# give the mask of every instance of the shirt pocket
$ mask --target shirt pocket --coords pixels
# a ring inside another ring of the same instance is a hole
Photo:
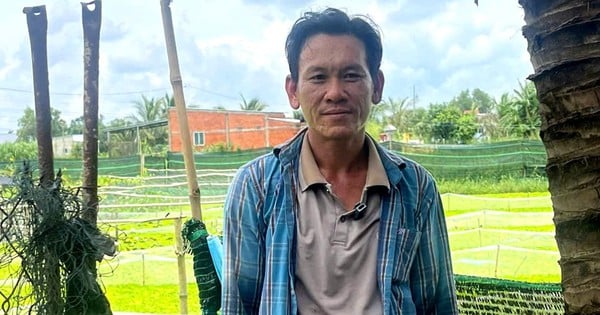
[[[400,228],[397,233],[397,242],[398,246],[396,248],[395,259],[392,263],[394,267],[393,272],[393,277],[392,279],[394,283],[404,283],[408,282],[412,266],[421,238],[421,232],[416,230],[410,229]]]

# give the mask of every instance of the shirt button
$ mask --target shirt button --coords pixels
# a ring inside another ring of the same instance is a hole
[[[340,220],[343,224],[346,220],[346,217],[344,216],[343,215],[340,219]]]

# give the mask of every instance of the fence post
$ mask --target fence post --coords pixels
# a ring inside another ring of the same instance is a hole
[[[497,244],[496,262],[495,263],[494,277],[497,278],[498,276],[499,259],[500,249],[500,244]]]
[[[139,154],[140,168],[140,177],[144,177],[145,161],[145,157],[144,153],[140,152]]]
[[[182,216],[179,217],[174,220],[175,226],[175,232],[176,250],[175,252],[177,257],[179,284],[180,311],[180,314],[188,314],[188,309],[187,302],[188,298],[187,285],[186,269],[185,260],[185,252],[183,247],[182,228]]]

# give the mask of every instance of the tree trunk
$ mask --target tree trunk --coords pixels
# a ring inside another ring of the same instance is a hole
[[[528,42],[528,48],[535,73],[529,77],[536,85],[539,100],[542,123],[540,135],[545,145],[548,157],[546,169],[553,203],[557,242],[560,255],[561,274],[566,314],[600,314],[600,34],[600,1],[578,0],[518,0],[524,9],[526,26],[522,30]]]

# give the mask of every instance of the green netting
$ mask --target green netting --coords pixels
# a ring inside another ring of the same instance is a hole
[[[139,156],[128,156],[130,157],[112,158],[98,158],[98,174],[106,176],[108,175],[117,176],[139,176],[141,169],[141,161]],[[81,159],[54,159],[54,169],[62,171],[63,176],[75,179],[81,178],[82,174],[83,162]],[[145,157],[145,161],[150,161],[151,166],[159,166],[164,169],[164,158],[160,157],[159,159],[161,162],[156,162],[155,157]],[[32,166],[33,169],[37,170],[38,164],[37,160],[28,161]],[[13,163],[0,163],[0,167],[9,167]]]
[[[208,233],[203,222],[196,219],[191,219],[186,222],[182,231],[182,235],[189,249],[193,255],[193,263],[194,273],[199,292],[200,305],[203,315],[216,315],[221,306],[221,285],[214,266],[212,260],[207,241]]]
[[[381,144],[419,163],[428,169],[436,178],[442,179],[491,177],[510,176],[519,177],[545,174],[545,167],[547,156],[543,144],[539,141],[509,141],[490,144],[455,145],[411,144],[394,142]]]
[[[524,314],[564,314],[564,304],[561,291],[561,286],[558,284],[551,284],[531,283],[480,277],[461,275],[455,275],[460,314],[486,315],[515,314],[523,315]]]
[[[195,164],[197,169],[236,169],[254,158],[271,151],[270,147],[265,149],[248,150],[237,152],[222,152],[202,153],[198,153],[194,155]],[[167,169],[181,169],[185,168],[183,157],[181,153],[168,153],[166,157],[167,161]]]
[[[509,141],[490,144],[456,145],[443,145],[411,144],[395,142],[387,142],[381,144],[423,165],[438,179],[474,178],[523,177],[535,175],[544,175],[547,156],[543,144],[539,141]],[[183,156],[179,153],[168,153],[164,156],[144,156],[142,161],[139,155],[119,158],[103,158],[99,159],[98,175],[126,176],[138,176],[147,172],[151,175],[171,176],[182,172],[185,168]],[[223,170],[236,169],[252,159],[270,151],[270,147],[262,149],[232,152],[195,153],[194,158],[197,170]],[[56,159],[55,164],[55,169],[61,168],[66,176],[78,179],[81,175],[82,163],[81,159]],[[0,167],[5,168],[10,167],[11,163],[0,163]],[[34,167],[37,163],[31,162]]]

